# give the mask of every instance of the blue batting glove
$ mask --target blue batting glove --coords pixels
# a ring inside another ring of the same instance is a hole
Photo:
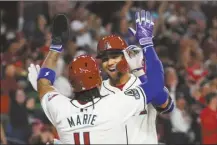
[[[136,30],[132,29],[134,28],[129,28],[129,32],[134,36],[135,36],[141,46],[145,48],[151,46],[153,46],[153,42],[152,40],[153,36],[153,32],[154,24],[152,20],[153,20],[151,15],[150,12],[143,10],[141,12],[141,20],[140,17],[140,13],[138,12],[137,11],[135,15],[136,23]]]

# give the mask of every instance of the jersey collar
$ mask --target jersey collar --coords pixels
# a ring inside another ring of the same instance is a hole
[[[102,86],[103,87],[107,89],[108,90],[113,93],[121,91],[119,88],[115,87],[110,85],[109,80],[108,78],[107,80],[103,81]],[[123,90],[126,90],[132,87],[135,82],[136,82],[138,78],[132,74],[131,74],[130,78],[126,84],[124,85]]]

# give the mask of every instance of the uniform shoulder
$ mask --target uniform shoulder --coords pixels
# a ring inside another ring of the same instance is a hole
[[[71,99],[67,97],[60,93],[61,92],[55,91],[50,92],[46,93],[43,97],[43,99],[47,99],[45,100],[50,101],[53,99],[57,97],[59,98],[63,98],[68,100]]]
[[[109,82],[109,79],[106,80],[103,80],[102,84],[101,85],[100,94],[103,96],[110,94],[114,94],[115,92],[113,89],[115,88],[111,86]]]

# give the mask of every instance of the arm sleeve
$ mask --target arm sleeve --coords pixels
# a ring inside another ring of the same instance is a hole
[[[167,88],[165,86],[163,90],[161,91],[163,92],[158,93],[158,94],[154,99],[153,97],[152,103],[157,111],[162,114],[170,113],[174,108],[174,101],[173,101]],[[168,99],[168,103],[166,107],[164,108],[161,107],[161,105],[165,103]]]
[[[165,86],[164,89],[160,92],[158,94],[155,98],[154,96],[151,102],[152,104],[159,113],[163,114],[170,113],[174,108],[174,103],[171,97],[167,88]],[[143,75],[139,77],[139,78],[142,83],[146,83],[147,82],[147,78],[146,75]],[[159,107],[167,101],[168,99],[168,103],[166,107],[164,108]]]
[[[140,86],[144,91],[147,97],[147,101],[148,103],[152,101],[153,97],[156,97],[158,93],[162,92],[164,87],[164,73],[162,64],[157,55],[153,47],[154,46],[149,46],[149,47],[145,49],[144,55],[146,58],[146,71],[147,81],[146,83],[142,83]]]

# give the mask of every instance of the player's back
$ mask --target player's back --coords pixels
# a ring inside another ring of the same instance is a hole
[[[94,99],[94,106],[93,102],[89,102],[83,105],[76,100],[71,100],[60,94],[56,92],[52,92],[45,95],[42,100],[42,106],[45,112],[49,119],[53,124],[56,128],[62,143],[75,144],[111,144],[109,143],[118,144],[127,144],[127,138],[125,129],[122,125],[128,118],[137,112],[143,111],[144,104],[144,100],[141,96],[141,99],[136,99],[130,96],[126,97],[121,93],[107,96],[102,98],[98,98]]]
[[[65,143],[85,144],[89,144],[89,143],[91,139],[91,144],[96,144],[101,143],[105,144],[114,143],[126,143],[126,138],[124,130],[123,131],[121,127],[118,122],[118,124],[116,124],[114,118],[110,118],[110,120],[107,119],[107,115],[109,115],[109,108],[105,108],[102,110],[107,110],[107,112],[100,111],[100,107],[108,107],[106,106],[101,106],[101,102],[103,100],[97,99],[93,101],[97,104],[92,105],[92,101],[84,105],[82,105],[76,100],[71,101],[70,108],[67,109],[63,114],[64,114],[59,121],[61,123],[56,127],[59,129],[57,129],[60,135],[61,140],[68,141]],[[62,132],[61,129],[65,129]],[[71,135],[71,140],[70,138]]]

